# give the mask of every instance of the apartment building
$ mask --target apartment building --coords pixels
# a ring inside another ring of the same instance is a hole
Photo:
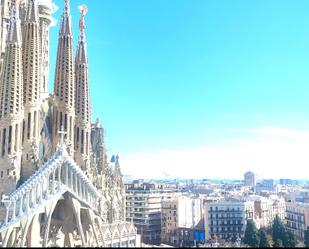
[[[309,203],[293,202],[287,202],[286,205],[286,224],[287,226],[294,234],[299,240],[304,240],[304,232],[309,226]]]
[[[241,200],[237,201],[227,201],[223,201],[211,203],[205,203],[205,230],[206,240],[217,239],[218,241],[222,240],[235,239],[244,235],[246,224],[247,219],[254,219],[254,201],[245,201]]]
[[[284,220],[285,218],[286,206],[284,198],[280,197],[276,195],[272,195],[268,197],[256,196],[252,196],[246,199],[249,200],[254,201],[254,219],[256,226],[258,229],[263,227],[266,228],[272,226],[273,220],[275,219],[276,215],[278,215],[280,219]]]
[[[204,242],[205,238],[204,233],[203,206],[203,199],[197,195],[184,195],[173,199],[162,201],[161,229],[161,236],[162,242],[171,245],[175,246],[188,247],[196,245],[197,243]]]
[[[163,184],[154,184],[135,181],[134,183],[126,185],[126,217],[127,221],[133,221],[137,229],[137,233],[141,235],[141,239],[142,243],[158,245],[161,243],[161,219],[162,201],[167,200],[179,195],[178,190],[174,189],[170,189]]]

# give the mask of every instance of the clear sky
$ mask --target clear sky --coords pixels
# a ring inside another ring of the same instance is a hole
[[[244,171],[251,170],[261,177],[309,178],[309,0],[303,0],[99,0],[71,0],[71,8],[73,16],[75,45],[78,39],[78,5],[86,3],[89,10],[86,20],[93,120],[99,115],[105,128],[108,153],[119,153],[123,173],[143,178],[160,178],[167,174],[173,178],[242,178]],[[54,15],[59,24],[51,29],[51,91],[53,82],[60,17],[63,7],[63,0],[54,0],[59,9]]]

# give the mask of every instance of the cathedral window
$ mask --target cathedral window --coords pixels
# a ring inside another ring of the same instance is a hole
[[[70,134],[69,135],[70,139],[74,139],[72,137],[71,129],[72,131],[73,124],[73,120],[72,116],[70,116],[69,121]]]
[[[59,130],[61,130],[62,122],[62,112],[60,112],[60,123]]]
[[[57,127],[58,127],[57,125],[58,123],[58,111],[56,111],[55,118],[56,116],[55,120],[56,118],[55,122],[56,126],[55,124],[55,133],[57,136],[58,132]]]
[[[65,114],[64,123],[64,129],[67,130],[67,114]]]
[[[12,134],[12,126],[9,126],[9,130],[8,143],[8,154],[12,153],[11,152],[11,148]]]
[[[3,129],[2,145],[2,158],[5,154],[5,150],[6,138],[6,128]]]
[[[83,155],[84,151],[84,130],[81,130],[81,152]]]
[[[28,113],[28,119],[27,134],[27,139],[30,139],[30,132],[31,118],[31,113]]]
[[[77,149],[79,146],[79,137],[80,133],[79,135],[80,130],[78,126],[77,128]]]
[[[37,113],[35,110],[34,115],[34,122],[33,137],[37,136],[36,135],[36,130],[37,126],[36,128],[37,124]]]

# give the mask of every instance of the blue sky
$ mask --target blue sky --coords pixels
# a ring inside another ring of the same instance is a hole
[[[241,178],[245,170],[252,170],[262,177],[288,177],[303,178],[305,168],[309,163],[305,147],[309,148],[309,13],[309,2],[305,0],[290,1],[286,0],[106,0],[72,0],[71,7],[73,16],[75,45],[78,39],[78,5],[86,3],[89,10],[86,19],[86,23],[90,70],[91,92],[94,119],[99,116],[106,129],[107,148],[112,153],[119,153],[123,172],[138,177],[161,177],[165,171],[172,177],[212,178],[217,177],[230,177]],[[53,83],[59,25],[63,1],[55,0],[59,10],[53,15],[59,24],[51,30],[51,91]]]

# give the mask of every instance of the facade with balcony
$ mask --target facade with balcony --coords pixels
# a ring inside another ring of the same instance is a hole
[[[293,202],[287,202],[286,205],[286,219],[285,217],[287,227],[290,229],[299,240],[304,240],[304,233],[308,226],[309,228],[309,203]]]
[[[185,195],[173,199],[164,201],[162,204],[161,229],[161,236],[162,242],[171,245],[179,247],[190,247],[194,246],[198,243],[203,243],[205,239],[204,227],[203,206],[203,200],[201,197],[193,195]]]
[[[219,240],[217,241],[226,240],[235,240],[239,238],[243,237],[245,231],[247,220],[254,218],[254,201],[220,201],[222,202],[208,203],[205,204],[205,230],[206,240]]]
[[[173,198],[173,197],[178,195],[178,191],[175,189],[166,189],[161,186],[152,185],[148,184],[130,184],[126,186],[126,220],[129,221],[133,221],[133,222],[137,229],[137,233],[141,235],[141,239],[142,243],[158,245],[161,243],[161,219],[162,201]]]

